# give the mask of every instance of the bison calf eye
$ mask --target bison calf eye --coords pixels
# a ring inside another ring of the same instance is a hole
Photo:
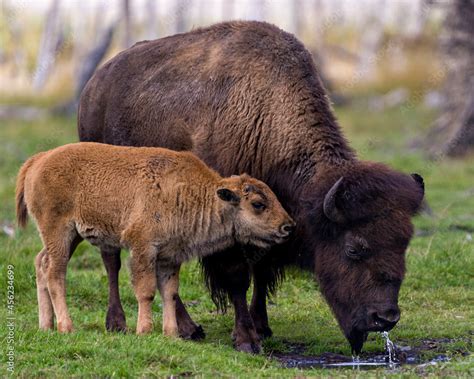
[[[265,210],[266,207],[265,204],[264,204],[260,202],[253,202],[252,205],[255,210],[261,211]]]

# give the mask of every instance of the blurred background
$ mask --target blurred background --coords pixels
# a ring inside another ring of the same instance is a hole
[[[98,65],[139,40],[159,38],[225,20],[238,19],[269,21],[298,36],[313,55],[321,76],[336,106],[352,106],[359,104],[371,112],[402,106],[407,110],[419,106],[440,111],[440,117],[433,125],[432,130],[411,141],[411,146],[424,148],[432,156],[465,155],[474,141],[473,124],[473,94],[474,16],[472,0],[444,0],[205,0],[3,0],[0,22],[0,119],[19,118],[31,119],[44,115],[45,111],[73,115],[82,89]]]

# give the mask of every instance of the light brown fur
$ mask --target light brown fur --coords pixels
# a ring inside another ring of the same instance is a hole
[[[131,250],[132,283],[139,306],[137,334],[151,332],[153,324],[151,306],[158,285],[163,302],[163,330],[166,335],[179,336],[176,315],[176,301],[179,283],[179,270],[181,263],[194,257],[202,257],[239,243],[264,247],[283,242],[288,236],[294,224],[273,193],[265,184],[246,175],[223,178],[190,153],[157,148],[120,147],[94,143],[78,143],[68,145],[35,155],[24,164],[19,173],[16,194],[18,224],[25,226],[28,212],[35,218],[44,246],[35,261],[39,310],[39,324],[41,329],[51,329],[56,315],[58,332],[70,332],[74,328],[67,309],[65,280],[67,264],[78,243],[84,239],[108,251],[125,247]],[[255,209],[255,203],[264,204],[265,209]]]

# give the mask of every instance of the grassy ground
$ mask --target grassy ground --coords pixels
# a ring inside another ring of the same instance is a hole
[[[258,376],[285,377],[330,375],[357,376],[355,371],[303,370],[283,368],[268,356],[274,351],[287,351],[293,343],[302,343],[307,354],[327,352],[350,354],[349,348],[310,275],[292,271],[269,307],[269,317],[275,335],[264,343],[265,355],[251,356],[233,351],[230,335],[234,314],[217,315],[200,279],[199,267],[194,263],[187,264],[182,275],[181,293],[193,318],[204,326],[208,337],[200,343],[162,338],[160,331],[161,308],[158,299],[154,306],[157,331],[150,336],[138,337],[133,334],[106,334],[104,324],[107,300],[106,275],[97,250],[86,243],[81,244],[70,262],[68,273],[68,302],[77,331],[68,336],[38,331],[34,266],[33,259],[42,246],[34,227],[31,223],[26,231],[16,232],[14,239],[0,232],[0,291],[2,300],[0,334],[2,341],[1,376],[6,375],[7,330],[7,266],[14,265],[14,324],[15,374],[22,376],[158,376],[181,375],[240,377]],[[442,346],[452,358],[450,362],[422,368],[405,368],[393,375],[473,376],[474,367],[471,357],[458,353],[472,350],[474,292],[473,288],[474,246],[474,169],[472,158],[460,161],[441,158],[435,162],[426,161],[419,153],[406,150],[407,141],[431,123],[433,115],[418,108],[401,109],[371,114],[362,109],[353,108],[336,110],[352,144],[363,158],[382,161],[408,172],[418,172],[425,178],[428,200],[435,217],[421,216],[416,219],[417,237],[413,239],[408,252],[408,273],[400,294],[400,303],[403,313],[402,319],[391,335],[394,341],[413,346],[424,339],[445,337],[456,340]],[[33,153],[76,140],[75,120],[49,118],[33,122],[3,121],[0,125],[0,224],[7,225],[14,220],[14,179],[20,164]],[[137,306],[130,285],[128,268],[121,271],[121,292],[128,323],[132,329],[136,325]],[[378,337],[370,337],[365,351],[380,351],[383,343]],[[392,375],[380,369],[370,373],[379,376]]]

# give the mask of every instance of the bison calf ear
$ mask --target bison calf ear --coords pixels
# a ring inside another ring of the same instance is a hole
[[[221,188],[217,190],[217,194],[220,199],[224,201],[229,202],[233,205],[238,205],[240,202],[240,198],[236,193],[229,189],[225,188]]]

